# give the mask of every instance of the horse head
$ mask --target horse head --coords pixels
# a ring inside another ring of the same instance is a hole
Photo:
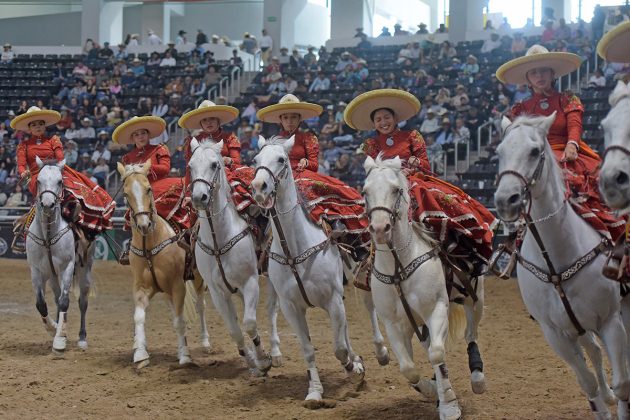
[[[525,209],[527,204],[531,205],[533,199],[540,197],[544,190],[550,188],[550,183],[555,181],[559,190],[564,190],[558,173],[550,175],[550,170],[558,172],[552,151],[546,139],[548,132],[556,117],[555,112],[548,117],[540,117],[520,116],[513,122],[504,116],[502,123],[503,139],[497,150],[499,161],[499,173],[497,179],[497,189],[494,196],[497,212],[500,218],[505,221],[516,221]]]
[[[630,212],[630,125],[628,118],[630,111],[630,86],[620,80],[609,98],[611,109],[606,117],[601,122],[605,136],[606,151],[600,173],[600,189],[603,197],[608,205],[625,213]]]
[[[43,161],[38,157],[36,157],[36,163],[40,170],[37,179],[38,203],[44,214],[49,215],[61,202],[63,194],[63,169],[65,165],[65,159],[60,162],[54,161]]]
[[[137,228],[140,233],[145,236],[154,229],[155,225],[154,219],[155,213],[154,199],[151,186],[149,182],[148,177],[151,167],[151,161],[148,160],[143,164],[124,165],[118,161],[117,169],[122,178],[123,186],[123,195],[130,213],[131,226]]]
[[[369,230],[376,243],[381,244],[386,244],[392,241],[392,232],[395,225],[401,222],[406,224],[409,210],[409,197],[407,180],[401,170],[403,161],[398,157],[386,160],[380,155],[375,159],[368,156],[363,164],[367,174],[363,190],[365,199],[366,211],[370,221]]]
[[[274,207],[276,197],[279,191],[278,189],[281,185],[289,176],[291,172],[289,157],[289,153],[294,145],[295,135],[287,139],[276,137],[267,140],[260,136],[258,143],[261,150],[254,159],[256,172],[255,177],[251,184],[254,198],[261,208],[268,209]]]
[[[194,137],[190,144],[192,154],[189,163],[191,178],[190,184],[192,204],[196,210],[207,210],[211,203],[213,196],[221,185],[220,181],[224,170],[223,161],[221,154],[223,147],[223,140],[217,143],[207,142],[200,144]]]

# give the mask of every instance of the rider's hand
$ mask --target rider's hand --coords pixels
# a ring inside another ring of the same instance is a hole
[[[225,165],[228,166],[232,164],[233,162],[232,158],[228,157],[224,157],[223,160]]]
[[[28,178],[30,176],[30,172],[29,169],[27,169],[20,174],[20,179],[22,180]]]
[[[576,160],[578,156],[578,150],[575,144],[571,143],[568,143],[565,148],[564,153],[564,159],[568,162],[572,162]]]
[[[415,171],[414,169],[410,168],[404,168],[403,170],[402,168],[402,173],[406,176],[408,176],[414,173]]]
[[[408,161],[409,167],[413,168],[417,168],[419,166],[419,162],[420,162],[418,158],[414,156],[413,156],[408,159]]]
[[[304,158],[299,161],[297,168],[298,171],[302,171],[306,168],[308,164],[308,160]]]

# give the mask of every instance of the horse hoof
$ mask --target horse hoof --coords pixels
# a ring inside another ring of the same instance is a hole
[[[63,350],[55,349],[53,346],[52,351],[53,360],[54,359],[64,359],[65,357],[65,351]]]
[[[471,385],[472,389],[475,394],[483,394],[487,388],[485,380],[485,376],[483,372],[476,370],[471,373]]]
[[[351,382],[354,384],[359,384],[364,380],[365,372],[365,367],[362,358],[359,356],[355,356],[353,364],[352,370],[348,371],[347,372]]]
[[[77,344],[80,350],[86,351],[88,348],[88,342],[85,340],[79,340]]]
[[[459,420],[462,416],[461,410],[456,399],[452,401],[447,403],[440,404],[439,410],[439,414],[440,420]]]
[[[149,359],[148,358],[137,362],[134,362],[134,368],[139,371],[140,370],[148,366],[150,363]]]
[[[322,399],[322,394],[318,391],[310,391],[305,400],[306,401],[321,401]]]
[[[390,357],[388,349],[385,347],[383,347],[383,354],[379,355],[378,353],[377,356],[377,360],[380,366],[384,366],[388,365],[390,361]]]
[[[133,363],[136,364],[140,362],[142,362],[149,359],[149,355],[145,348],[143,349],[139,348],[134,351]]]
[[[433,400],[438,399],[437,386],[435,380],[420,379],[417,384],[412,384],[412,387],[426,398]]]
[[[600,394],[603,398],[604,402],[608,405],[613,405],[617,403],[617,399],[612,390],[610,387],[605,387],[607,388],[600,389]]]
[[[282,366],[283,364],[283,359],[282,355],[277,355],[279,356],[272,356],[272,367],[277,368]]]
[[[66,348],[67,341],[66,337],[64,337],[58,336],[53,339],[53,347],[52,345],[53,350],[55,350],[63,352]]]
[[[190,356],[189,355],[185,355],[179,358],[179,365],[182,366],[190,364],[192,364],[192,360]]]
[[[208,338],[205,338],[201,340],[201,346],[204,350],[206,352],[210,352],[211,350],[211,344]]]
[[[255,378],[261,378],[267,376],[267,371],[264,371],[258,368],[250,368],[249,371],[250,377]]]
[[[271,368],[273,364],[273,363],[272,359],[270,355],[266,354],[263,358],[256,361],[257,369],[266,374]]]

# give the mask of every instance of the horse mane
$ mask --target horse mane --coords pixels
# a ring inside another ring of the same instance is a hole
[[[280,135],[273,135],[273,136],[267,139],[264,146],[262,147],[277,145],[282,146],[286,140],[288,140],[289,139],[285,137]]]
[[[506,133],[511,130],[520,126],[526,126],[535,128],[539,128],[543,121],[545,121],[547,117],[545,116],[522,115],[514,119],[506,131]]]

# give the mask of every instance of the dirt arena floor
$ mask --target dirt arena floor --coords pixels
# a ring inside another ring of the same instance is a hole
[[[35,307],[26,261],[0,260],[0,417],[13,419],[68,418],[177,418],[307,419],[330,418],[355,419],[437,419],[435,403],[427,400],[410,388],[400,373],[394,356],[389,366],[380,367],[374,356],[367,313],[351,287],[346,292],[346,305],[354,348],[365,358],[367,371],[365,384],[358,390],[348,381],[333,354],[328,320],[322,310],[310,310],[309,320],[325,395],[334,407],[312,411],[302,406],[307,388],[306,368],[296,338],[282,316],[278,317],[284,366],[270,371],[267,378],[251,379],[219,317],[209,302],[208,321],[213,349],[208,355],[198,345],[197,326],[188,332],[188,340],[196,367],[179,368],[176,357],[176,340],[165,299],[159,295],[154,298],[147,314],[147,337],[152,365],[137,373],[132,366],[133,327],[130,270],[111,262],[96,262],[94,271],[98,295],[91,299],[88,311],[88,351],[83,353],[76,346],[79,322],[77,301],[72,302],[69,317],[69,347],[64,360],[52,360],[50,349],[52,341],[44,330]],[[573,374],[548,348],[536,323],[529,319],[521,300],[516,281],[503,281],[492,278],[487,280],[485,317],[481,326],[480,348],[484,359],[488,388],[484,395],[474,395],[470,389],[465,342],[450,352],[447,359],[452,381],[466,419],[567,419],[590,418],[587,401],[581,394]],[[264,310],[259,310],[259,323],[263,340],[268,349],[268,328]],[[426,375],[432,374],[424,350],[418,349],[415,357]]]

